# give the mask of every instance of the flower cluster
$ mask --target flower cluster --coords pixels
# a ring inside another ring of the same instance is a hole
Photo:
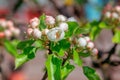
[[[68,29],[67,18],[65,16],[61,15],[59,15],[55,18],[51,16],[49,16],[47,15],[45,19],[46,29],[41,30],[39,29],[40,21],[37,17],[36,19],[36,17],[30,20],[29,27],[27,30],[27,35],[30,37],[32,37],[36,39],[41,39],[42,36],[47,36],[47,39],[51,41],[58,41],[64,38],[65,34],[65,31],[69,30]]]
[[[120,21],[120,6],[116,6],[111,9],[106,11],[104,15],[106,18],[111,19],[115,19]]]
[[[9,20],[1,19],[0,20],[0,39],[6,38],[9,39],[12,37],[15,37],[19,35],[20,34],[20,30],[14,26],[13,22]]]
[[[82,48],[83,52],[88,53],[86,52],[90,52],[94,55],[97,55],[98,54],[98,50],[95,48],[94,44],[90,39],[88,36],[80,36],[77,40],[76,38],[76,42],[78,47]]]

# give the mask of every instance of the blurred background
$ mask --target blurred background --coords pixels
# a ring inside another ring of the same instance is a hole
[[[38,17],[44,13],[48,15],[54,16],[54,17],[59,14],[62,14],[69,18],[70,17],[74,17],[76,20],[85,22],[87,21],[91,22],[95,20],[98,21],[100,21],[102,17],[102,15],[106,6],[109,7],[116,5],[120,5],[120,0],[0,0],[0,18],[10,20],[12,20],[15,24],[21,31],[21,34],[19,38],[21,40],[25,39],[24,33],[26,29],[26,27],[29,22],[29,20],[35,17]],[[44,70],[45,54],[44,56],[45,51],[38,51],[35,59],[28,62],[18,70],[14,70],[14,58],[10,55],[5,53],[8,53],[4,50],[6,49],[0,49],[0,53],[1,51],[3,55],[0,59],[4,58],[1,64],[2,71],[0,68],[1,75],[0,73],[0,79],[0,80],[41,80],[41,79],[44,74]],[[96,68],[98,74],[100,75],[101,79],[101,80],[105,80],[104,77],[106,76],[109,78],[106,80],[120,80],[120,66],[118,65],[119,66],[104,65],[104,68],[94,66],[90,57],[86,58],[85,58],[84,62],[85,64],[93,67]],[[98,37],[95,41],[96,47],[101,50],[105,51],[109,51],[113,46],[113,44],[111,40],[112,36],[112,34],[110,30],[102,30],[102,31]],[[84,75],[81,68],[77,66],[76,65],[77,68],[70,74],[66,80],[87,80],[87,79]],[[112,59],[115,59],[120,60],[120,58],[114,55]],[[104,58],[106,57],[106,53],[103,57]],[[5,77],[3,79],[1,77]],[[107,36],[107,38],[104,37]]]

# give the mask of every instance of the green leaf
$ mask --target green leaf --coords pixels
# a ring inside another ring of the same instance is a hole
[[[17,49],[21,49],[21,50],[32,45],[35,41],[36,40],[24,40],[26,41],[22,41],[18,43],[17,48]]]
[[[99,23],[99,27],[103,29],[105,28],[109,28],[107,24],[106,23],[102,21],[102,22]]]
[[[82,60],[81,60],[79,55],[77,51],[74,49],[73,52],[73,59],[76,64],[80,66],[82,66]]]
[[[31,46],[26,48],[23,50],[23,53],[18,55],[15,60],[15,69],[16,69],[28,61],[35,58],[35,55],[37,48]]]
[[[43,42],[40,40],[36,40],[34,44],[35,44],[36,47],[40,49],[44,49]]]
[[[83,66],[83,72],[88,79],[91,80],[100,80],[99,76],[97,75],[95,70],[87,66]]]
[[[74,65],[69,64],[71,63],[66,62],[65,64],[61,69],[61,74],[62,80],[65,80],[66,78],[74,69],[75,68]]]
[[[46,65],[48,76],[48,80],[61,80],[61,70],[62,60],[57,57],[54,55],[49,55],[47,61],[46,60]]]
[[[46,17],[44,13],[41,17],[40,15],[40,22],[39,29],[41,30],[46,28],[45,19]]]
[[[74,35],[85,34],[89,33],[89,29],[85,28],[83,28],[79,27],[74,30]]]
[[[58,54],[61,58],[62,57],[64,56],[64,52],[66,52],[62,49],[61,48]]]
[[[68,22],[68,31],[66,33],[66,37],[69,37],[73,35],[74,31],[75,30],[77,30],[75,29],[79,27],[79,26],[77,22]]]
[[[90,52],[85,52],[81,51],[80,53],[79,51],[79,56],[86,57],[90,56]]]
[[[50,47],[51,50],[55,52],[59,53],[59,52],[61,49],[66,50],[70,48],[70,42],[66,39],[64,39],[56,43],[55,42],[51,42]]]
[[[10,41],[6,40],[4,42],[4,46],[6,49],[12,56],[16,57],[18,54],[17,49],[15,47]]]
[[[90,38],[93,40],[95,40],[96,36],[97,37],[101,30],[98,26],[93,26],[90,33]]]
[[[115,33],[115,34],[112,39],[112,42],[116,43],[120,43],[120,30],[116,30]]]

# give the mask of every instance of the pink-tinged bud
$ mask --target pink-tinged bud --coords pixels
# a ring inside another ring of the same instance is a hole
[[[117,12],[120,12],[120,6],[116,6],[115,9]]]
[[[32,28],[28,28],[27,31],[27,35],[30,36],[32,35],[33,31],[33,29]]]
[[[45,29],[42,31],[42,35],[47,35],[47,34],[49,31],[49,29]]]
[[[88,37],[84,37],[87,42],[91,41],[90,40],[90,38]]]
[[[20,34],[20,30],[17,28],[15,28],[13,32],[14,35],[17,36]]]
[[[7,26],[10,28],[14,26],[13,22],[11,21],[7,21]]]
[[[47,25],[54,25],[55,23],[55,19],[51,16],[46,16],[46,17],[45,21]]]
[[[63,22],[67,20],[67,18],[63,15],[58,15],[56,18],[57,21],[59,22]]]
[[[112,14],[110,13],[112,12],[106,12],[105,15],[107,18],[110,18]]]
[[[4,33],[7,38],[10,38],[12,36],[12,32],[9,30],[5,30]]]
[[[89,49],[93,49],[94,47],[94,43],[92,42],[88,42],[87,47]]]
[[[39,29],[33,29],[33,37],[37,39],[41,39],[42,33]]]
[[[0,32],[0,38],[4,38],[5,36],[4,32]]]
[[[62,23],[60,23],[59,28],[64,31],[67,31],[68,29],[68,24],[64,22]]]
[[[1,27],[6,28],[7,27],[7,23],[6,23],[5,19],[0,19],[0,23]]]
[[[83,38],[79,38],[78,41],[78,46],[83,47],[85,47],[87,45],[87,41]]]
[[[92,49],[92,54],[95,55],[99,54],[98,53],[98,50],[95,48]]]
[[[40,23],[40,20],[36,17],[30,20],[30,25],[32,28],[36,28]]]
[[[113,18],[118,19],[119,17],[118,13],[114,12],[113,11],[112,16]]]

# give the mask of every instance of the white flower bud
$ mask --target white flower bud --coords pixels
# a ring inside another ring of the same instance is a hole
[[[47,34],[48,39],[51,41],[59,41],[63,39],[65,35],[64,31],[60,30],[62,29],[56,28],[54,28],[50,30],[49,31]]]
[[[98,50],[95,48],[92,49],[92,54],[95,55],[99,54],[98,53]]]
[[[92,42],[88,42],[87,47],[89,49],[93,49],[94,47],[94,43]]]
[[[120,6],[116,6],[115,9],[117,12],[120,12]]]
[[[79,38],[78,41],[78,46],[83,47],[85,47],[87,45],[87,41],[83,38]]]
[[[39,29],[33,29],[33,37],[39,39],[41,39],[42,33]]]
[[[4,19],[0,19],[0,23],[1,27],[6,28],[7,26],[7,24],[5,20]]]
[[[9,30],[5,30],[4,33],[7,38],[10,38],[12,36],[12,32]]]
[[[70,19],[69,17],[67,21],[73,22],[77,22],[77,21],[74,17],[70,17]]]
[[[88,37],[84,37],[87,42],[91,41],[90,40],[90,38]]]
[[[20,34],[20,30],[17,28],[15,28],[13,32],[14,35],[17,36]]]
[[[118,13],[114,12],[113,11],[112,16],[113,18],[118,19],[119,17]]]
[[[108,19],[109,18],[111,17],[111,12],[106,12],[105,15]]]
[[[62,15],[58,15],[56,18],[56,19],[58,22],[62,22],[66,21],[67,18],[66,17]]]
[[[36,28],[40,23],[40,20],[36,17],[30,20],[30,25],[32,28]]]
[[[27,31],[27,35],[30,36],[32,35],[33,31],[33,29],[32,28],[28,28]]]
[[[54,25],[55,23],[55,19],[51,16],[46,16],[46,17],[45,21],[47,25]]]
[[[68,24],[64,22],[65,23],[60,23],[59,28],[64,31],[67,31],[68,29]]]
[[[43,35],[47,35],[47,34],[49,31],[49,29],[44,29],[42,32]]]
[[[14,27],[14,25],[12,21],[7,21],[7,25],[9,28]]]

